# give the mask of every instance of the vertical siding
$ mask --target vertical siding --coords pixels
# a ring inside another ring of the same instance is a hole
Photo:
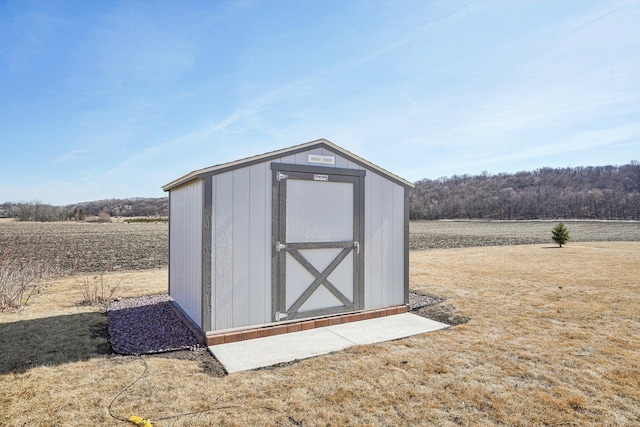
[[[397,305],[404,304],[405,300],[405,283],[404,244],[405,236],[404,221],[405,217],[404,212],[404,195],[405,191],[404,187],[391,183],[392,187],[392,212],[393,220],[391,228],[391,232],[393,239],[390,245],[391,252],[391,274],[393,286],[391,288],[391,305]]]
[[[215,324],[212,322],[212,328],[223,329],[232,327],[233,269],[232,257],[233,251],[233,173],[229,172],[215,176],[215,199],[212,198],[213,208],[212,229],[216,231],[211,236],[215,239],[212,243],[212,287],[216,288],[212,295],[215,305],[212,303],[212,310],[215,310]]]
[[[404,303],[404,188],[368,170],[365,187],[365,308],[369,309],[390,306]]]
[[[365,293],[365,308],[382,307],[382,277],[383,261],[382,257],[383,243],[383,231],[381,226],[382,220],[382,212],[380,208],[382,189],[382,181],[377,175],[368,173],[365,179]]]
[[[350,168],[349,165],[350,162],[347,160],[339,156],[336,156],[335,167],[342,168]],[[329,153],[325,154],[322,155],[332,155]]]
[[[382,251],[381,255],[382,265],[381,285],[382,291],[382,305],[391,305],[394,281],[393,274],[393,243],[394,239],[393,230],[393,212],[392,199],[393,183],[382,178],[382,184],[381,188],[382,194],[379,195],[381,214],[382,219],[380,225],[382,240]],[[373,208],[376,209],[375,205]]]
[[[196,180],[171,190],[170,205],[171,218],[169,227],[170,239],[170,255],[169,278],[171,295],[184,311],[200,326],[202,322],[201,302],[202,282],[201,256],[202,250],[202,208],[203,184],[202,180]]]
[[[268,323],[271,319],[271,193],[271,171],[266,162],[250,167],[249,222],[248,226],[249,234],[249,293],[250,297],[249,304],[249,324]]]
[[[250,301],[250,290],[249,275],[251,263],[250,252],[250,196],[251,192],[250,181],[250,168],[243,168],[232,172],[233,176],[232,245],[232,257],[233,273],[232,322],[234,327],[249,325]]]
[[[268,163],[261,163],[251,166],[213,176],[212,197],[213,202],[212,263],[212,330],[218,330],[271,322],[271,170]]]

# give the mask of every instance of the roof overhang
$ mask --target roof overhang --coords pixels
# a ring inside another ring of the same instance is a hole
[[[202,179],[206,177],[245,167],[283,157],[318,148],[326,148],[363,167],[379,174],[398,184],[408,188],[414,188],[414,184],[370,162],[336,145],[325,139],[320,139],[314,141],[274,151],[243,159],[196,170],[163,186],[162,190],[167,191],[196,179]]]

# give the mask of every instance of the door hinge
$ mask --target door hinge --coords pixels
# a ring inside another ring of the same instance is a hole
[[[278,241],[275,246],[276,251],[280,251],[286,249],[286,245]]]
[[[288,317],[288,314],[286,313],[282,313],[278,311],[275,314],[275,320],[278,321],[279,321]]]
[[[278,171],[276,177],[277,181],[280,181],[289,178],[289,176],[285,174],[281,173],[283,172]]]
[[[360,253],[360,245],[358,241],[354,241],[353,244],[354,247],[357,255],[358,254]]]

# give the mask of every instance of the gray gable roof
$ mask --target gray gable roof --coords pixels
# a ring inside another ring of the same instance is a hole
[[[414,184],[358,156],[340,147],[325,139],[319,139],[310,142],[262,154],[247,158],[196,170],[163,186],[162,189],[168,191],[195,179],[201,179],[205,177],[260,163],[314,149],[319,148],[326,148],[363,167],[379,174],[398,184],[408,188],[413,188]]]

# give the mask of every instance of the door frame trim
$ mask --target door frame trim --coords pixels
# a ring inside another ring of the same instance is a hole
[[[336,168],[319,166],[303,165],[280,163],[271,163],[271,169],[274,171],[287,171],[309,173],[321,173],[335,175],[343,175],[364,177],[366,174],[366,170],[360,169]]]
[[[364,241],[365,229],[365,182],[366,170],[290,164],[272,162],[271,166],[272,174],[272,265],[271,273],[272,285],[271,299],[272,303],[272,321],[280,321],[275,314],[280,311],[281,306],[286,306],[286,293],[280,291],[282,287],[286,290],[286,284],[280,276],[280,272],[284,271],[285,265],[286,251],[279,252],[275,249],[282,229],[286,229],[286,219],[280,215],[282,207],[286,205],[286,185],[281,192],[280,182],[278,178],[280,172],[292,172],[352,177],[354,188],[353,223],[355,240],[359,242],[360,246],[358,255],[353,250],[354,262],[353,270],[354,274],[353,305],[348,307],[348,311],[356,311],[364,309],[364,263],[366,246]],[[339,312],[347,308],[346,306],[342,306],[304,312],[304,318],[311,318]]]

